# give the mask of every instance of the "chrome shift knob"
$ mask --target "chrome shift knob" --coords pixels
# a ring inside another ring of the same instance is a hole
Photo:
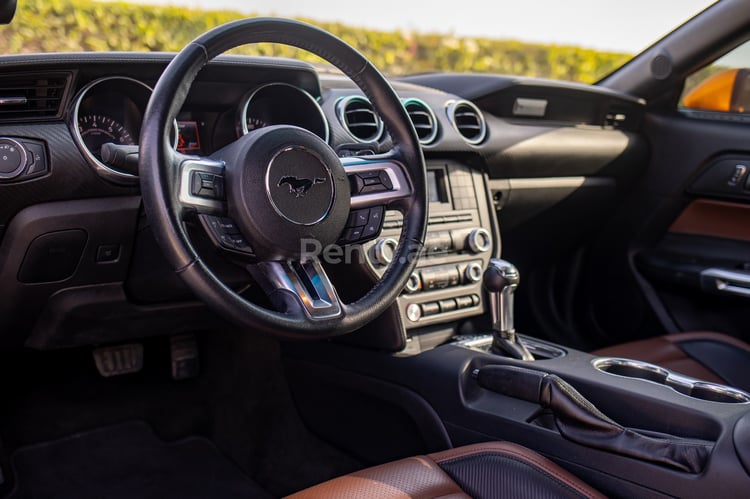
[[[489,295],[493,329],[500,332],[515,336],[513,312],[514,302],[514,293],[520,281],[520,274],[517,268],[509,262],[499,259],[491,259],[483,279],[483,286]]]
[[[514,326],[514,293],[520,281],[520,274],[517,268],[509,262],[499,259],[491,259],[484,274],[483,287],[488,292],[489,298],[493,332],[493,341],[492,350],[498,353],[507,354],[515,358],[528,361],[535,360],[523,343],[519,341]]]

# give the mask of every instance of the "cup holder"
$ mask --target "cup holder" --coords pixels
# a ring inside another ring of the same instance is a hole
[[[654,364],[631,359],[605,357],[596,359],[592,362],[595,368],[607,374],[630,378],[641,379],[666,386],[684,395],[701,400],[723,403],[750,403],[750,395],[737,389],[714,383],[702,381],[675,373]]]

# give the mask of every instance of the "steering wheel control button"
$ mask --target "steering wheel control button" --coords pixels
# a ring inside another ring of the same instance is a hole
[[[390,178],[390,177],[386,171],[381,171],[379,174],[380,183],[388,190],[393,190],[393,184]]]
[[[349,218],[347,226],[350,227],[362,227],[368,223],[369,219],[369,209],[363,209],[352,212]]]
[[[376,224],[379,228],[383,218],[384,208],[385,207],[379,206],[370,209],[368,223],[371,224]]]
[[[350,228],[345,230],[343,236],[340,240],[340,242],[345,243],[353,243],[358,242],[362,239],[363,227],[356,227]]]
[[[380,234],[383,224],[385,210],[383,206],[378,206],[368,209],[363,209],[352,211],[349,216],[346,227],[339,242],[344,244],[359,243],[365,242],[375,238]]]
[[[222,217],[200,214],[198,218],[214,244],[226,250],[233,250],[252,255],[253,251],[251,246],[248,243],[233,220],[227,217]]]
[[[192,173],[191,186],[191,194],[199,197],[219,200],[224,199],[224,182],[222,176],[204,172],[196,171]]]
[[[277,213],[290,222],[300,225],[313,225],[325,219],[329,212],[333,203],[334,189],[330,171],[327,166],[319,156],[303,147],[294,146],[286,148],[277,153],[271,161],[267,174],[266,183],[267,192],[270,200]]]
[[[12,179],[20,175],[27,166],[27,153],[25,148],[15,139],[4,137],[0,137],[0,179]]]
[[[352,194],[366,194],[382,192],[393,190],[393,184],[387,172],[382,170],[376,170],[372,171],[360,172],[350,175],[349,179]]]
[[[377,236],[380,232],[382,224],[383,218],[383,207],[375,207],[370,209],[368,220],[363,232],[363,238],[366,239]]]

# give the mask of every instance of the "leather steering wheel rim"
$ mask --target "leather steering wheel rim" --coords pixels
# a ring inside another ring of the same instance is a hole
[[[140,139],[139,172],[144,207],[157,241],[169,263],[195,295],[221,316],[239,325],[283,338],[327,338],[354,331],[380,315],[395,301],[414,268],[423,245],[427,219],[427,204],[425,163],[416,133],[399,98],[385,78],[367,59],[343,41],[316,27],[296,21],[268,18],[250,18],[222,25],[198,37],[177,54],[157,82],[145,114]],[[393,149],[387,156],[403,165],[411,191],[410,196],[390,201],[386,208],[400,211],[404,218],[401,236],[391,264],[382,277],[364,296],[351,303],[343,304],[339,316],[312,320],[301,315],[274,311],[245,300],[222,282],[210,269],[196,251],[184,227],[178,193],[180,178],[174,167],[176,154],[170,143],[170,127],[184,103],[196,75],[212,59],[234,47],[259,42],[281,43],[301,48],[319,56],[336,66],[356,83],[381,116],[393,142]]]

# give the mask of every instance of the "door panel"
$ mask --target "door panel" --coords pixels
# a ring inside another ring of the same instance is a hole
[[[750,192],[744,188],[750,166],[745,159],[750,157],[750,124],[693,119],[676,115],[647,115],[644,132],[652,147],[653,154],[646,174],[616,218],[627,235],[619,241],[612,235],[599,237],[597,250],[589,262],[587,298],[590,307],[594,341],[613,343],[669,332],[691,330],[714,330],[750,339],[750,238]],[[592,286],[592,276],[596,275],[600,282],[612,276],[625,274],[625,266],[633,277],[615,285]],[[640,309],[633,301],[633,285],[638,290],[639,300],[646,303],[649,313],[640,318],[636,313],[628,318],[627,308]],[[644,320],[646,316],[655,317],[657,321]],[[606,315],[619,303],[611,317]],[[613,316],[618,323],[613,327]]]

